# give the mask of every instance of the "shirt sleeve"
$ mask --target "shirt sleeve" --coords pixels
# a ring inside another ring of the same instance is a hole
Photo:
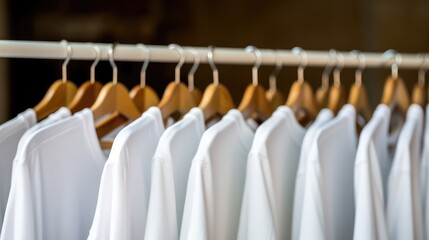
[[[210,162],[202,159],[194,159],[191,168],[188,182],[186,198],[180,238],[182,240],[205,239],[213,239],[214,219],[213,187],[211,167]]]
[[[112,191],[113,165],[107,162],[104,167],[101,179],[99,192],[96,209],[92,225],[90,231],[89,235],[88,240],[109,239],[111,222],[112,197]]]
[[[8,240],[12,239],[17,240],[22,240],[43,239],[42,230],[36,232],[37,224],[36,216],[41,218],[41,212],[38,216],[35,207],[36,204],[32,189],[29,169],[27,164],[14,162],[14,168],[12,177],[11,188],[5,213],[2,230],[0,238],[2,240]]]
[[[175,191],[174,182],[174,173],[172,164],[160,158],[154,157],[152,168],[151,190],[145,236],[145,240],[172,239],[178,239],[179,233],[178,233]]]
[[[246,180],[241,212],[240,219],[240,223],[238,235],[238,239],[247,239],[251,240],[268,239],[276,239],[275,224],[273,212],[274,208],[274,193],[268,160],[263,155],[256,153],[252,153],[249,155],[246,176]]]

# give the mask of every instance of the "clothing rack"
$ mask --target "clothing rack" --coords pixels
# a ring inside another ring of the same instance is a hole
[[[59,42],[35,41],[20,41],[0,40],[0,58],[7,58],[53,59],[65,59],[67,52],[65,46]],[[240,48],[219,48],[215,47],[213,54],[213,59],[216,64],[232,64],[251,65],[255,63],[255,55]],[[277,60],[281,59],[284,65],[296,66],[300,64],[302,60],[300,55],[295,54],[290,50],[259,49],[261,52],[261,65],[275,65]],[[139,62],[144,60],[145,54],[144,50],[136,45],[124,44],[117,44],[115,50],[114,57],[115,61],[128,61]],[[150,51],[150,62],[167,62],[171,63],[178,62],[180,57],[177,51],[170,49],[166,46],[151,45],[147,45]],[[71,60],[93,60],[96,56],[93,45],[89,43],[70,42],[72,49]],[[423,67],[429,68],[429,60],[423,64],[423,57],[416,54],[404,53],[400,53],[402,60],[399,64],[399,68],[416,69]],[[308,62],[307,66],[322,67],[332,63],[332,55],[327,51],[306,51],[308,58]],[[389,59],[382,53],[375,53],[363,52],[366,58],[366,67],[378,68],[383,67],[390,67],[393,62],[393,58]],[[343,54],[344,58],[344,67],[355,68],[359,66],[359,61],[356,56],[352,56],[349,52],[338,52]],[[101,50],[101,60],[108,60],[108,51],[112,44],[101,43],[97,43]],[[208,47],[195,47],[200,56],[201,63],[208,63],[207,55]],[[193,63],[194,57],[191,51],[192,47],[183,46],[186,63]]]

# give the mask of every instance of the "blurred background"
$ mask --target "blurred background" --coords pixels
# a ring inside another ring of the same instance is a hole
[[[274,0],[270,1],[240,0],[233,1],[227,0],[184,0],[180,1],[166,0],[129,1],[101,0],[90,1],[80,0],[0,0],[0,39],[23,40],[59,41],[63,39],[70,41],[111,43],[115,42],[131,44],[141,43],[160,45],[175,43],[185,46],[209,46],[243,48],[251,44],[259,48],[278,49],[290,49],[297,46],[307,50],[328,50],[332,48],[343,51],[359,50],[381,52],[391,48],[404,53],[429,52],[429,0],[357,0],[351,1],[329,0],[322,1],[306,0]],[[12,59],[0,59],[0,123],[39,102],[52,82],[61,77],[61,60]],[[233,95],[236,105],[240,100],[245,88],[251,81],[251,66],[219,66],[220,81],[228,87]],[[174,64],[150,63],[147,73],[147,83],[161,95],[166,85],[174,79]],[[363,80],[368,89],[372,107],[379,103],[384,81],[389,74],[389,69],[366,69],[363,75]],[[119,80],[130,88],[138,84],[141,62],[118,62]],[[68,79],[79,85],[89,79],[89,69],[91,61],[72,61],[68,64]],[[278,88],[287,95],[290,85],[296,78],[296,67],[285,67],[278,77]],[[195,76],[195,86],[203,90],[213,79],[209,65],[201,65]],[[110,66],[107,62],[101,62],[96,69],[96,79],[103,83],[111,81],[112,73]],[[314,88],[320,87],[323,68],[307,68],[305,74],[306,78]],[[399,73],[407,83],[410,91],[417,80],[417,70],[400,70]],[[265,66],[260,69],[259,78],[261,83],[268,89],[268,76],[274,67]],[[342,84],[349,86],[354,80],[354,69],[346,69],[341,74]],[[182,81],[186,81],[187,72],[191,66],[185,65],[182,71]]]

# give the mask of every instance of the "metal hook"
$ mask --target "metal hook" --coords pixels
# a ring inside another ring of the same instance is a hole
[[[299,47],[295,47],[292,49],[292,53],[295,54],[299,54],[301,57],[301,62],[299,66],[298,67],[297,73],[298,75],[298,80],[300,83],[304,82],[304,70],[308,63],[308,56],[306,52],[306,51]]]
[[[277,84],[276,86],[277,81],[277,77],[283,67],[283,62],[279,55],[280,55],[278,51],[276,51],[274,52],[275,60],[275,68],[271,74],[270,73],[269,80],[270,90],[272,91],[276,91],[277,89]]]
[[[66,55],[65,60],[62,65],[62,79],[63,83],[66,83],[67,79],[67,66],[71,58],[72,52],[72,48],[70,44],[66,40],[62,40],[61,43],[65,48],[66,50]]]
[[[185,53],[182,47],[176,44],[171,44],[167,46],[169,47],[167,48],[176,50],[179,54],[180,60],[179,58],[179,63],[176,65],[175,70],[175,81],[176,83],[180,83],[180,70],[183,65],[185,61]]]
[[[113,69],[113,78],[112,80],[113,84],[117,84],[118,74],[118,70],[116,65],[114,61],[114,51],[117,45],[117,43],[113,43],[115,44],[112,44],[108,51],[109,61]]]
[[[210,45],[208,48],[207,56],[209,64],[213,72],[213,79],[214,85],[218,85],[219,83],[219,79],[218,70],[214,62],[214,47]]]
[[[194,58],[194,63],[191,68],[188,74],[188,87],[190,91],[194,90],[194,75],[197,70],[200,63],[200,58],[199,53],[195,48],[191,47],[190,50]]]
[[[141,69],[140,76],[140,87],[143,88],[146,86],[146,72],[150,59],[151,54],[150,49],[145,45],[140,43],[136,45],[138,46],[136,47],[143,49],[144,53],[144,62]]]
[[[387,58],[387,60],[386,62],[393,58],[394,60],[394,61],[391,66],[391,74],[394,79],[398,78],[398,69],[401,62],[402,64],[402,56],[394,50],[392,49],[390,49],[383,53],[383,56]]]
[[[331,49],[330,48],[329,53],[330,58],[322,74],[322,89],[323,87],[325,89],[329,87],[329,76],[332,70],[336,64],[337,59],[336,57],[337,51],[333,49]]]
[[[252,82],[254,86],[258,85],[258,70],[261,65],[262,61],[262,56],[261,51],[257,48],[253,46],[250,45],[245,48],[246,53],[247,52],[251,52],[254,53],[255,57],[255,63],[253,67],[252,68]]]
[[[418,73],[418,83],[420,86],[424,86],[425,84],[425,76],[428,70],[428,67],[424,67],[425,63],[427,59],[426,54],[421,54],[423,61],[422,59],[422,63]]]
[[[337,62],[336,66],[333,72],[334,85],[336,86],[340,86],[341,85],[340,74],[342,70],[344,67],[344,57],[342,53],[338,52],[337,52],[336,56]]]
[[[361,52],[357,50],[354,50],[350,52],[350,55],[354,56],[358,59],[359,63],[358,67],[355,72],[355,85],[360,86],[361,86],[362,82],[362,74],[366,66],[366,55]]]
[[[98,44],[91,44],[96,54],[95,59],[90,68],[90,80],[91,84],[94,84],[95,82],[95,68],[99,62],[101,58],[101,49]]]

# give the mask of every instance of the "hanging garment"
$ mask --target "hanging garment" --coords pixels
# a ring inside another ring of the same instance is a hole
[[[353,240],[388,240],[385,206],[386,193],[383,189],[387,189],[387,178],[390,167],[390,160],[388,156],[388,136],[390,116],[391,111],[386,105],[379,105],[375,111],[371,119],[363,129],[360,136],[356,157],[354,171],[354,181],[355,203],[356,208]]]
[[[203,112],[198,108],[192,108],[190,112],[185,115],[183,119],[169,127],[160,138],[159,143],[153,158],[152,167],[152,177],[148,215],[146,228],[145,239],[151,240],[164,239],[178,239],[182,220],[187,183],[192,160],[197,150],[200,139],[205,130],[205,126]]]
[[[150,171],[154,154],[160,137],[164,130],[164,125],[159,107],[151,107],[139,118],[121,130],[115,139],[108,159],[104,167],[100,185],[100,189],[94,218],[88,239],[142,239],[144,238],[150,191],[151,175]]]
[[[182,226],[180,235],[180,239],[208,239],[213,240],[217,239],[228,240],[237,239],[237,234],[239,222],[241,205],[244,187],[247,156],[251,146],[254,134],[248,126],[241,113],[237,110],[230,110],[222,119],[222,120],[207,130],[202,136],[198,150],[192,162],[188,183]]]
[[[315,138],[309,153],[309,160],[307,166],[307,172],[305,181],[301,223],[299,231],[299,239],[329,239],[335,240],[352,239],[353,235],[354,217],[354,204],[353,181],[354,162],[357,144],[357,139],[355,125],[356,113],[354,107],[350,105],[345,105],[339,112],[337,117],[330,121],[319,129],[315,136]]]
[[[71,117],[65,119],[34,132],[13,163],[13,172],[10,192],[0,239],[5,240],[14,239],[18,240],[45,239],[85,239],[88,235],[95,210],[101,174],[106,159],[101,150],[95,130],[92,113],[89,109],[85,109]]]
[[[296,121],[293,111],[288,107],[284,106],[280,106],[267,121],[266,121],[257,129],[247,161],[246,179],[241,212],[238,239],[248,240],[253,239],[257,240],[262,239],[290,239],[291,233],[293,202],[296,175],[302,141],[306,130]]]
[[[429,195],[429,143],[429,104],[426,107],[426,113],[424,135],[422,154],[421,167],[421,176],[422,180],[421,184],[422,204],[423,220],[425,232],[425,236],[429,236],[429,207],[428,203]]]
[[[311,125],[307,131],[304,137],[300,153],[300,156],[295,184],[294,202],[293,209],[292,228],[292,232],[291,237],[295,240],[299,239],[299,231],[301,224],[304,192],[305,178],[307,173],[308,155],[318,129],[328,122],[333,118],[333,112],[328,109],[322,109],[315,120]]]
[[[391,170],[388,181],[388,189],[387,212],[389,239],[395,240],[398,239],[412,239],[417,240],[424,239],[423,220],[421,205],[420,170],[420,157],[423,117],[423,110],[417,104],[413,104],[408,109],[405,123],[400,133],[397,146],[394,157]]]
[[[1,125],[0,126],[0,232],[4,216],[4,212],[5,210],[10,188],[12,167],[13,160],[17,150],[18,143],[20,139],[27,129],[33,126],[37,122],[36,115],[33,109],[28,109],[21,113],[16,117]]]

